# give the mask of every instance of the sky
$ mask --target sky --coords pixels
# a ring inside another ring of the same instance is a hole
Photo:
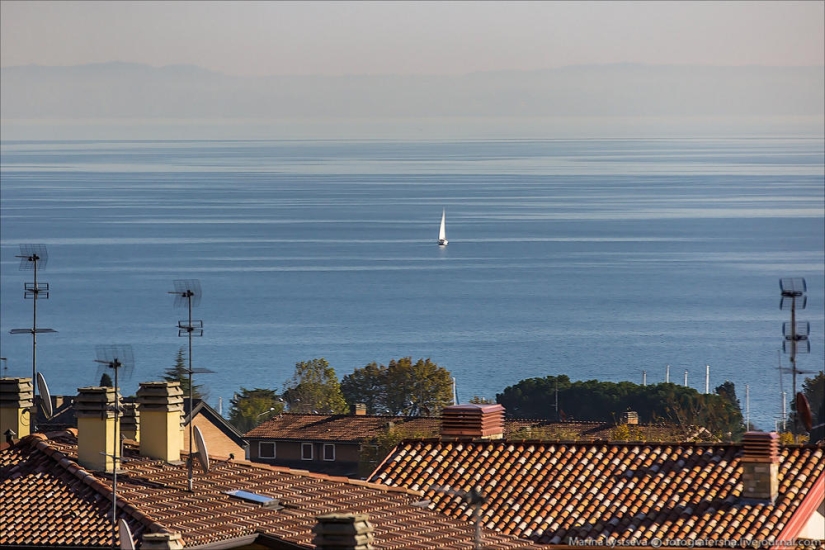
[[[115,61],[134,62],[157,66],[189,64],[236,76],[295,75],[458,75],[482,71],[535,70],[583,64],[635,63],[658,64],[825,66],[825,1],[746,2],[742,1],[636,2],[469,2],[379,2],[261,2],[100,2],[49,2],[4,0],[0,1],[0,67],[32,64],[62,66]]]

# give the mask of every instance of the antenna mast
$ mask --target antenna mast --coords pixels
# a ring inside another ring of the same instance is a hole
[[[187,306],[188,319],[178,321],[178,337],[188,337],[188,374],[189,396],[189,452],[187,460],[188,482],[188,491],[193,492],[193,456],[194,450],[193,433],[194,411],[194,396],[193,373],[198,372],[206,373],[215,372],[208,369],[193,369],[192,362],[192,337],[203,337],[203,320],[192,320],[192,308],[199,306],[202,294],[199,279],[180,279],[172,281],[176,290],[168,292],[175,295],[175,307]]]
[[[429,488],[436,492],[443,493],[450,495],[458,496],[469,505],[473,507],[473,511],[472,515],[475,526],[474,543],[474,549],[478,550],[482,549],[481,512],[482,506],[487,502],[487,498],[482,492],[481,488],[477,486],[472,487],[470,491],[463,491],[435,485]]]
[[[134,366],[134,358],[131,345],[119,345],[97,346],[96,351],[97,358],[96,362],[114,371],[114,388],[115,392],[114,419],[115,432],[114,437],[114,454],[110,455],[113,460],[112,512],[113,534],[113,546],[117,546],[119,531],[117,516],[116,494],[117,488],[117,472],[121,458],[121,439],[119,418],[120,406],[119,383],[118,373],[121,368],[126,368],[130,373]]]
[[[797,373],[802,373],[797,367],[796,359],[797,353],[810,353],[810,344],[808,337],[810,330],[810,323],[796,320],[796,308],[805,309],[807,301],[806,290],[806,283],[804,278],[782,278],[779,282],[781,293],[780,309],[790,309],[791,313],[790,323],[783,323],[783,335],[785,339],[783,343],[783,350],[790,355],[793,396],[797,395],[797,386],[796,379]],[[794,440],[796,440],[798,413],[793,424]]]
[[[37,333],[55,333],[54,329],[37,327],[37,299],[49,299],[49,284],[44,282],[39,283],[37,279],[38,267],[45,270],[48,260],[48,255],[45,244],[19,244],[20,254],[15,256],[20,259],[19,271],[33,271],[33,283],[24,283],[24,299],[31,299],[33,304],[33,322],[31,328],[10,329],[10,334],[32,334],[32,382],[35,399],[31,411],[32,432],[34,430],[34,424],[36,416],[37,387],[35,383],[37,372],[36,363]]]

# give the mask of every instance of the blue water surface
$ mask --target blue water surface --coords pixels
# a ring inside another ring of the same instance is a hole
[[[780,277],[805,277],[808,285],[808,308],[798,316],[811,324],[811,354],[799,356],[799,369],[817,372],[825,362],[823,318],[825,275],[825,158],[822,136],[709,138],[411,141],[193,141],[3,142],[0,163],[0,271],[0,349],[11,376],[31,376],[31,337],[9,334],[9,329],[32,326],[32,304],[22,293],[33,272],[18,270],[18,244],[45,243],[50,259],[38,279],[50,283],[50,299],[38,301],[38,325],[59,331],[38,336],[37,363],[56,395],[99,382],[96,345],[130,343],[135,352],[135,370],[122,376],[124,394],[134,393],[139,382],[159,379],[186,340],[178,337],[177,322],[187,316],[170,294],[175,279],[199,279],[204,295],[194,317],[204,321],[204,336],[194,341],[194,367],[214,370],[195,379],[209,390],[209,403],[227,413],[230,397],[243,386],[282,389],[297,362],[324,356],[341,377],[373,361],[384,364],[400,356],[427,357],[454,373],[461,401],[476,395],[491,398],[521,379],[565,373],[574,379],[663,381],[669,364],[671,381],[704,390],[707,364],[711,390],[726,380],[735,382],[740,401],[757,427],[771,429],[782,408],[781,390],[792,392],[788,373],[780,381],[782,328],[790,313],[779,309]],[[436,240],[442,208],[446,208],[449,246],[439,249]]]

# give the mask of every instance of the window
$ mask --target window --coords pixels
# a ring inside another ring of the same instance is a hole
[[[313,443],[301,443],[301,456],[302,460],[313,460]]]
[[[335,444],[325,443],[323,449],[323,457],[324,461],[335,461]]]
[[[276,458],[276,446],[275,442],[265,442],[261,441],[259,444],[259,452],[258,454],[259,458]]]

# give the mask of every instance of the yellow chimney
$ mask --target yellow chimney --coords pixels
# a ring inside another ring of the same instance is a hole
[[[122,415],[120,419],[121,430],[123,438],[138,442],[140,441],[140,413],[135,402],[124,402],[122,405]]]
[[[80,387],[74,404],[78,425],[78,462],[86,468],[97,471],[113,472],[115,467],[114,454],[121,455],[120,451],[116,446],[119,442],[119,434],[116,429],[115,416],[116,396],[115,389],[110,387]]]
[[[32,378],[0,378],[0,435],[12,430],[15,434],[15,438],[20,438],[30,435],[34,396]]]
[[[137,395],[138,408],[140,415],[142,428],[140,434],[140,455],[162,460],[166,462],[180,462],[180,456],[183,445],[183,431],[182,427],[183,409],[183,394],[178,381],[173,382],[151,382],[141,383]]]

